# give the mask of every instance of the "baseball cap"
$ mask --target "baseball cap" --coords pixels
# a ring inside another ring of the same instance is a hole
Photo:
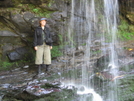
[[[41,18],[40,21],[44,20],[47,21],[47,18]]]

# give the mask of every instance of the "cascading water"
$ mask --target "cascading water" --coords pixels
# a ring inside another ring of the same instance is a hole
[[[106,25],[107,32],[111,38],[110,49],[109,54],[111,54],[110,57],[110,62],[109,64],[110,68],[110,72],[114,77],[118,76],[118,57],[116,51],[117,51],[116,48],[116,44],[118,43],[117,40],[117,34],[116,36],[117,30],[117,26],[118,10],[119,12],[118,7],[118,0],[104,0],[104,7],[105,17],[103,17],[107,20],[105,20],[106,22],[105,26]],[[117,89],[118,80],[114,80],[111,84],[111,82],[109,83],[110,87],[110,90],[108,92],[108,97],[109,101],[118,101],[117,92],[118,92]]]
[[[81,95],[80,96],[79,101],[118,101],[117,92],[117,80],[115,80],[111,83],[107,82],[107,84],[109,87],[109,89],[106,94],[103,94],[106,96],[100,96],[103,95],[96,92],[95,88],[97,84],[96,83],[92,78],[95,74],[94,70],[95,71],[93,66],[96,61],[92,61],[91,57],[93,56],[93,52],[91,48],[92,46],[93,48],[93,40],[101,40],[101,44],[100,47],[103,46],[101,53],[103,55],[108,54],[109,58],[109,65],[102,70],[103,71],[107,71],[112,75],[115,77],[118,76],[118,57],[116,52],[117,36],[116,38],[117,28],[118,8],[118,1],[116,0],[99,0],[101,1],[95,0],[72,0],[71,4],[72,4],[71,12],[70,14],[70,18],[67,37],[65,38],[68,43],[68,47],[71,47],[72,51],[74,47],[78,47],[84,44],[86,45],[82,47],[85,49],[84,53],[83,62],[81,66],[80,72],[76,72],[77,70],[77,65],[75,62],[75,52],[73,51],[73,55],[71,61],[73,65],[72,70],[73,68],[74,73],[68,73],[68,75],[66,81],[68,80],[68,83],[75,85],[78,89],[77,94]],[[99,92],[105,88],[103,84],[102,83],[102,88]],[[66,67],[67,69],[68,64],[67,62]]]

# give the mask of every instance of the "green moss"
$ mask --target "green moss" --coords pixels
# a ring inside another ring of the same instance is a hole
[[[6,8],[7,11],[12,13],[14,15],[19,13],[23,13],[24,11],[28,11],[33,13],[37,16],[44,16],[48,18],[50,18],[51,13],[55,12],[53,11],[51,11],[43,7],[40,7],[40,5],[28,4],[23,4],[19,1],[14,1],[14,5],[16,6],[12,7]],[[52,0],[50,1],[46,4],[45,5],[49,7],[50,6],[55,2]]]
[[[55,0],[50,0],[48,6],[49,7],[53,6],[51,5],[55,3]]]
[[[118,27],[118,35],[120,39],[124,41],[125,40],[130,40],[134,37],[134,33],[131,29],[130,31],[129,24],[124,20],[123,19]]]
[[[0,61],[0,71],[3,70],[9,70],[10,68],[13,64],[9,62],[4,61],[6,62],[4,62]]]
[[[0,71],[6,70],[10,70],[14,68],[18,67],[18,63],[16,62],[3,61],[0,61]]]
[[[52,58],[58,57],[63,55],[62,51],[60,50],[63,49],[65,43],[63,41],[63,36],[60,34],[59,33],[57,38],[59,41],[58,40],[59,46],[53,46],[53,49],[51,50]]]
[[[40,16],[44,16],[48,18],[50,18],[51,13],[53,13],[53,11],[50,11],[46,9],[39,7],[36,6],[32,4],[29,4],[29,8],[27,9],[30,9],[31,12],[35,13],[35,15]]]
[[[58,57],[63,55],[61,51],[60,50],[60,46],[53,46],[53,49],[51,50],[52,58]]]

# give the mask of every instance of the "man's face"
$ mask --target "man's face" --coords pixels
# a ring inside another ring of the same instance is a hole
[[[41,26],[45,26],[46,24],[46,20],[41,20],[43,21],[40,21]]]

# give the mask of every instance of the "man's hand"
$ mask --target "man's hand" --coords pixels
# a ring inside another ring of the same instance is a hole
[[[36,51],[38,49],[36,45],[34,48]]]
[[[52,46],[50,46],[50,49],[52,49]]]

